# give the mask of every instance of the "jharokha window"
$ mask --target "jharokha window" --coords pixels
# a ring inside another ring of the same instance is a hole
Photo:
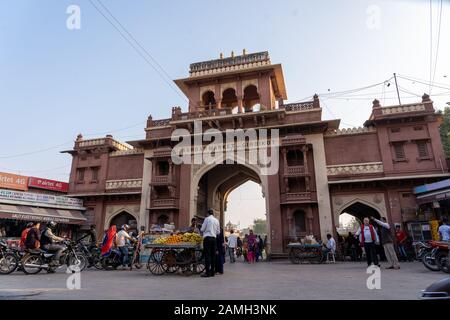
[[[429,159],[429,154],[428,150],[427,143],[426,141],[417,141],[416,143],[417,145],[419,158],[422,159]]]
[[[405,161],[406,159],[404,149],[404,143],[402,142],[398,142],[393,144],[394,154],[394,159],[397,161]]]
[[[77,169],[77,180],[78,182],[82,182],[84,181],[85,169],[86,168],[81,168]]]

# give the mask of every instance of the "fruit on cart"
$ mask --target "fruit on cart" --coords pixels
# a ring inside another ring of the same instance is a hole
[[[198,244],[202,242],[203,239],[202,238],[199,234],[195,233],[184,233],[182,237],[182,240],[183,242],[194,243]]]

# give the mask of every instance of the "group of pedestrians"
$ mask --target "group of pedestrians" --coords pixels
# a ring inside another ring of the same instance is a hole
[[[243,241],[241,238],[234,234],[234,230],[230,230],[230,234],[228,237],[227,242],[226,240],[231,263],[235,263],[236,259],[236,255],[244,257],[244,261],[251,264],[252,263],[257,262],[263,259],[263,254],[265,251],[267,239],[267,235],[263,240],[260,235],[255,235],[252,229],[249,232],[249,234],[245,234]]]
[[[263,257],[267,241],[267,236],[264,240],[259,236],[254,234],[252,229],[242,239],[235,234],[234,230],[230,230],[229,237],[224,237],[224,231],[220,226],[218,219],[214,217],[213,209],[209,209],[200,230],[198,230],[203,236],[203,251],[205,259],[205,271],[202,277],[212,277],[218,274],[224,274],[224,269],[223,267],[228,253],[231,264],[236,262],[236,257],[241,255],[244,257],[244,261],[250,264],[260,261]],[[195,218],[191,222],[191,230],[197,232]]]

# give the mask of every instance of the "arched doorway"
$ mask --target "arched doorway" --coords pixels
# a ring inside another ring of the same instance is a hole
[[[350,215],[355,217],[357,219],[362,222],[365,217],[372,217],[372,216],[378,219],[382,218],[381,217],[380,213],[374,208],[368,205],[358,201],[356,201],[343,209],[340,214],[346,213]]]
[[[369,217],[367,218],[373,217],[377,219],[381,219],[381,215],[377,209],[364,203],[359,201],[355,201],[344,208],[341,212],[339,216],[339,220],[340,228],[337,229],[338,234],[346,239],[349,237],[353,237],[354,232],[358,230],[363,222],[364,218]],[[379,256],[381,261],[385,261],[386,257],[385,256],[383,247],[379,244],[376,248],[377,253]],[[359,256],[364,252],[357,246],[355,251],[352,255],[352,260],[356,259],[354,255]],[[380,238],[381,236],[381,227],[375,223],[373,224],[377,231]],[[344,226],[341,227],[342,216],[345,216],[347,221]],[[346,250],[344,255],[348,255],[350,253]]]
[[[227,221],[226,215],[227,208],[231,193],[248,182],[253,182],[260,186],[260,194],[264,202],[263,208],[267,230],[261,235],[270,234],[270,213],[267,209],[268,205],[268,199],[264,195],[267,185],[267,177],[259,175],[256,168],[254,168],[250,165],[245,165],[236,163],[232,164],[224,164],[207,166],[199,170],[194,177],[192,186],[194,190],[193,196],[192,211],[199,217],[204,217],[208,208],[213,209],[215,215],[224,227]],[[253,215],[250,208],[238,208],[243,215]],[[268,241],[268,248],[270,245],[270,238]]]
[[[130,228],[129,232],[133,232],[133,233],[137,234],[137,222],[136,218],[132,215],[125,211],[122,211],[116,215],[112,218],[110,222],[110,226],[116,225],[118,231],[120,229],[122,225],[127,224],[131,227]]]

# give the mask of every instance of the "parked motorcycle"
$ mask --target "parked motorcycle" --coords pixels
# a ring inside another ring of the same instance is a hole
[[[69,241],[64,241],[63,243],[66,247],[63,252],[60,258],[59,266],[53,266],[51,263],[56,253],[49,253],[43,250],[39,249],[31,250],[27,250],[27,254],[25,256],[22,260],[22,268],[25,274],[38,274],[41,270],[45,270],[50,273],[55,271],[58,267],[65,265],[69,268],[76,267],[80,272],[83,271],[87,264],[85,256],[76,252],[76,243]]]
[[[77,241],[77,250],[76,248],[77,253],[84,255],[87,262],[87,268],[94,267],[99,270],[102,269],[101,256],[100,248],[96,247],[90,248],[86,245],[80,241]]]
[[[7,244],[3,241],[0,241],[0,274],[9,274],[13,272],[18,268],[19,264],[19,260],[17,256],[9,249]]]
[[[435,241],[431,241],[428,243],[429,249],[423,254],[422,261],[426,268],[432,271],[441,271],[448,272],[447,260],[449,249],[449,245],[447,242]]]

